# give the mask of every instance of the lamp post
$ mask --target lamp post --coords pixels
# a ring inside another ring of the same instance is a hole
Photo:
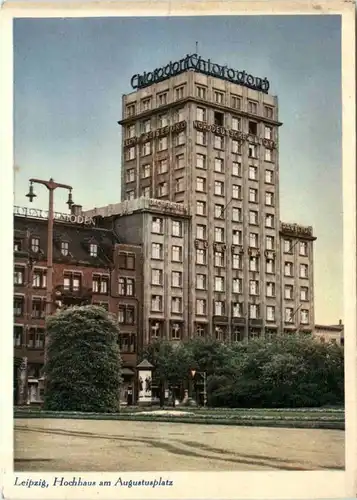
[[[34,192],[33,184],[40,184],[45,186],[49,193],[48,218],[47,241],[47,269],[46,292],[46,300],[45,317],[46,317],[52,314],[52,303],[53,281],[53,236],[54,214],[54,191],[58,188],[68,189],[69,193],[67,204],[70,209],[74,203],[72,199],[72,187],[65,184],[56,183],[52,178],[48,181],[39,179],[31,178],[30,180],[29,193],[25,196],[28,197],[30,202],[37,196]],[[47,359],[47,349],[46,334],[45,332],[44,359],[45,363]]]
[[[202,375],[203,377],[203,404],[205,408],[207,404],[207,379],[206,372],[198,372],[195,370],[191,370],[192,379],[193,378],[194,378],[196,374],[196,373]]]

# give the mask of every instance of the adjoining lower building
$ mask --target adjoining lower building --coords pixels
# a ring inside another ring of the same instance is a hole
[[[314,337],[318,340],[323,343],[334,343],[341,346],[344,346],[344,326],[341,319],[337,325],[326,325],[316,324],[314,327]]]

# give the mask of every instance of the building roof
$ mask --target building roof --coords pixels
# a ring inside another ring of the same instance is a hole
[[[67,222],[61,222],[54,220],[53,256],[54,262],[82,265],[87,265],[93,267],[110,267],[113,261],[114,249],[115,244],[120,242],[117,235],[111,230]],[[24,240],[19,255],[28,252],[34,257],[36,256],[26,246],[26,236],[40,238],[40,260],[45,260],[47,252],[47,220],[35,218],[18,216],[14,216],[14,239]],[[68,257],[61,254],[61,242],[68,242]],[[94,257],[90,255],[90,244],[97,244],[97,256]]]

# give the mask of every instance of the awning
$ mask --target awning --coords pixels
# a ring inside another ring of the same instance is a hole
[[[125,367],[122,370],[122,375],[130,375],[130,376],[134,375],[134,371],[132,369]]]

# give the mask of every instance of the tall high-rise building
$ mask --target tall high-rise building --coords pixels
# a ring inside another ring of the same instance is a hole
[[[286,310],[291,305],[295,326],[301,306],[298,300],[285,304],[286,278],[283,274],[279,201],[279,126],[278,99],[268,93],[269,82],[245,73],[205,61],[194,55],[148,73],[133,76],[132,84],[136,91],[122,97],[122,140],[122,199],[128,201],[143,197],[183,205],[189,216],[184,239],[172,242],[165,255],[164,273],[171,274],[174,265],[173,256],[180,252],[183,267],[185,307],[182,317],[184,335],[212,335],[221,340],[242,340],[263,335],[270,336],[284,329],[288,321]],[[162,224],[162,234],[172,234],[175,217],[171,214],[171,222],[166,221],[167,216],[152,215],[145,219],[146,235],[144,254],[153,269],[156,257],[152,254],[157,233],[153,228]],[[172,296],[172,285],[170,279],[155,283],[147,276],[145,293],[149,302],[151,296]],[[297,329],[311,332],[313,327],[313,307],[309,307],[308,323],[299,323]],[[121,236],[125,234],[124,226],[133,234],[133,220],[127,224],[120,223]],[[148,311],[147,328],[155,315]],[[171,335],[168,328],[162,335],[168,339]],[[121,208],[121,217],[131,217]],[[312,279],[312,261],[307,276]],[[168,308],[165,314],[172,315]]]

